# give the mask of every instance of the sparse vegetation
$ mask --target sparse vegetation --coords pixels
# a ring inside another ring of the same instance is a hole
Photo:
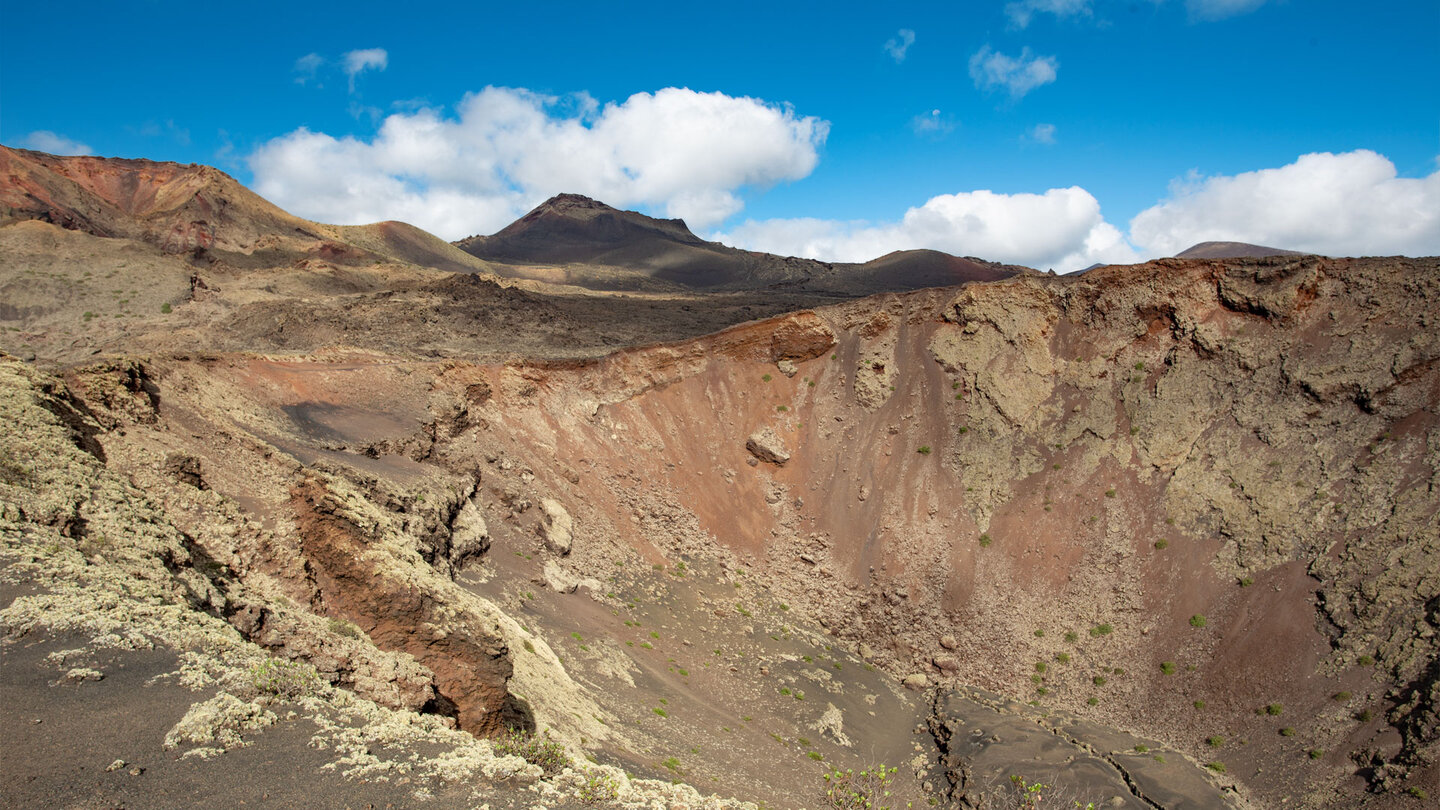
[[[327,628],[331,633],[345,637],[355,639],[360,638],[362,634],[360,628],[352,622],[340,619],[331,618],[327,622]]]
[[[1295,732],[1294,728],[1288,727],[1284,727],[1279,730],[1279,735],[1286,737],[1290,737],[1294,736]]]
[[[514,755],[540,767],[547,774],[557,774],[572,764],[562,745],[545,734],[529,734],[520,729],[510,728],[498,739],[492,743],[493,750],[499,755]]]
[[[1280,716],[1283,712],[1283,705],[1279,703],[1272,703],[1267,705],[1264,709],[1265,714],[1272,716]]]
[[[1226,773],[1226,767],[1224,763],[1219,761],[1211,761],[1206,764],[1206,767],[1210,770],[1216,773]]]
[[[887,801],[891,794],[890,786],[899,768],[878,764],[857,772],[851,769],[841,770],[833,768],[823,775],[824,789],[823,806],[837,810],[891,810]]]
[[[1091,637],[1098,637],[1107,636],[1113,633],[1113,626],[1108,623],[1104,623],[1091,628],[1089,632]]]
[[[587,772],[582,783],[576,793],[576,797],[582,804],[591,805],[612,802],[619,798],[620,790],[620,785],[613,775],[599,770],[592,770]]]
[[[1161,673],[1165,675],[1173,675],[1176,671],[1176,667],[1173,661],[1165,661],[1160,664]]]
[[[1206,627],[1207,623],[1206,617],[1200,614],[1195,614],[1188,620],[1191,627],[1198,628],[1202,628]]]
[[[312,694],[321,686],[321,679],[313,667],[307,663],[270,658],[253,667],[250,673],[252,685],[261,693],[285,700],[292,700]]]
[[[931,454],[932,450],[929,445],[923,445],[916,449],[918,453],[922,455],[927,455]]]
[[[1156,550],[1163,550],[1168,547],[1169,543],[1167,539],[1161,538],[1163,539],[1156,540],[1153,545]]]
[[[1225,740],[1224,736],[1217,735],[1213,735],[1205,739],[1206,745],[1212,748],[1218,748],[1223,747]]]
[[[979,546],[988,548],[991,545],[993,541],[988,533],[982,533],[979,538]]]

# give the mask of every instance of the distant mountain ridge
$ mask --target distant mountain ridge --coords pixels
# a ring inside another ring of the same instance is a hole
[[[206,255],[239,266],[262,266],[316,259],[336,265],[391,261],[457,272],[484,272],[489,266],[430,234],[407,223],[383,222],[360,226],[336,226],[309,221],[291,214],[258,195],[221,170],[204,165],[92,156],[64,157],[0,146],[0,225],[18,221],[37,220],[102,237],[131,239],[156,245],[166,253]]]
[[[1241,242],[1221,241],[1207,241],[1196,244],[1177,254],[1174,258],[1201,259],[1234,258],[1257,258],[1273,256],[1290,256],[1307,255],[1303,252]]]
[[[836,263],[745,250],[698,238],[681,219],[658,219],[633,211],[623,211],[578,194],[560,194],[551,198],[492,236],[471,236],[453,244],[483,261],[513,264],[512,272],[554,278],[538,267],[564,267],[565,281],[581,286],[618,289],[670,284],[688,288],[724,290],[784,285],[845,294],[864,294],[1001,279],[1033,270],[925,250],[899,251],[862,264]]]

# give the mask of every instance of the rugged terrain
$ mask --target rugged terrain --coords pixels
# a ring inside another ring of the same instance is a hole
[[[1137,807],[1420,807],[1440,777],[1440,533],[1437,529],[1440,260],[1295,257],[1161,261],[1061,278],[1035,274],[861,298],[802,282],[777,288],[600,290],[574,256],[523,274],[494,252],[481,261],[419,234],[423,255],[372,236],[404,226],[339,229],[287,218],[211,168],[4,153],[0,346],[0,523],[6,738],[21,741],[0,772],[6,795],[27,806],[176,806],[255,799],[302,807],[313,788],[344,804],[525,807],[596,802],[630,807],[825,806],[825,773],[888,763],[897,806],[1017,807],[1013,777],[1045,784],[1046,800]],[[490,743],[512,726],[561,744],[572,766],[545,768]],[[166,243],[182,219],[210,245]],[[367,254],[325,258],[325,242]],[[72,739],[90,711],[97,731]]]

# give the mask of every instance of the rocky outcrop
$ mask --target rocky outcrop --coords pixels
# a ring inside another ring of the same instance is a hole
[[[746,450],[759,461],[782,467],[790,458],[790,454],[783,441],[769,425],[748,436],[746,443]]]
[[[570,514],[559,501],[549,498],[544,498],[540,500],[541,520],[539,528],[542,539],[550,550],[561,555],[568,555],[572,549],[574,522]]]
[[[494,736],[509,726],[524,726],[527,720],[510,697],[506,686],[513,670],[501,628],[485,616],[464,609],[464,601],[410,549],[395,538],[383,515],[368,507],[339,482],[311,476],[292,489],[292,505],[303,552],[310,563],[315,597],[323,613],[355,623],[379,648],[410,654],[434,674],[435,699],[429,710],[455,717],[460,728],[482,736]]]

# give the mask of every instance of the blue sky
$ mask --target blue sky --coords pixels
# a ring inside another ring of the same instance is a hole
[[[215,13],[171,2],[75,3],[64,12],[3,0],[0,28],[0,141],[6,145],[217,165],[296,214],[329,222],[405,219],[449,238],[494,231],[553,192],[576,191],[660,216],[684,216],[697,232],[743,246],[828,259],[862,259],[901,247],[926,247],[1061,270],[1172,253],[1204,238],[1231,238],[1336,254],[1440,253],[1440,2],[1368,4],[1290,0],[1034,0],[916,4],[434,4],[247,4]]]

